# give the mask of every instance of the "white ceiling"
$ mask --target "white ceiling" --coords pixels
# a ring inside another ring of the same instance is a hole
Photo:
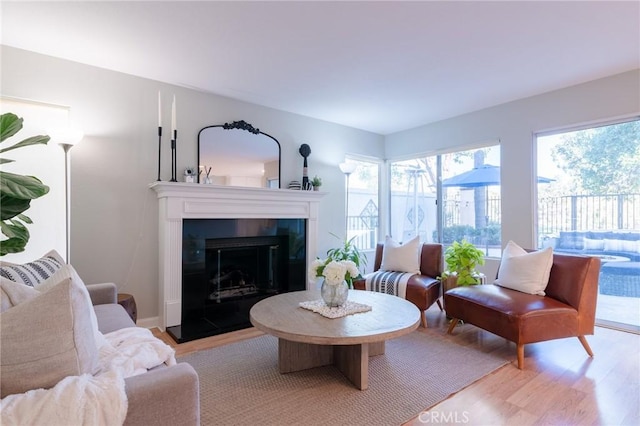
[[[634,69],[640,68],[640,1],[470,2],[447,1],[399,2],[182,2],[2,2],[2,44],[225,96],[383,134],[387,134],[518,99]]]

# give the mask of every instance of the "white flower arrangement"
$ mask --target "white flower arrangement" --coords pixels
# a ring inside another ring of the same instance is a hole
[[[327,284],[332,285],[338,285],[347,280],[348,287],[352,287],[352,281],[360,275],[358,268],[354,262],[349,260],[344,260],[336,261],[329,257],[325,260],[317,259],[313,261],[309,269],[309,276],[313,281],[319,277],[324,277]]]

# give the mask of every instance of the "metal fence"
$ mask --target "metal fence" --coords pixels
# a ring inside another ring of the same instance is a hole
[[[355,237],[354,244],[361,250],[375,249],[378,238],[378,216],[349,216],[347,219],[348,238]]]
[[[615,194],[613,195],[575,195],[543,198],[539,200],[538,209],[538,229],[540,235],[551,235],[568,230],[640,230],[640,194]],[[443,226],[446,227],[460,224],[460,201],[453,199],[443,202],[444,218]],[[501,208],[499,198],[489,198],[487,206],[487,218],[489,224],[501,224],[500,212]]]
[[[552,235],[557,234],[561,231],[574,230],[640,230],[640,194],[616,194],[599,196],[587,195],[577,195],[545,198],[540,199],[538,209],[539,220],[538,227],[540,235]]]
[[[459,199],[457,197],[453,198],[445,199],[443,203],[443,211],[444,217],[443,226],[447,227],[461,224],[460,203]],[[501,199],[496,197],[496,198],[491,197],[487,200],[486,213],[486,219],[489,224],[501,224]]]
[[[540,236],[558,235],[560,231],[578,230],[582,231],[615,230],[640,230],[640,194],[617,194],[613,195],[577,195],[543,198],[539,200],[538,209],[538,232]],[[348,216],[347,224],[350,237],[355,236],[355,243],[358,248],[365,250],[374,248],[378,240],[378,216]],[[443,205],[444,213],[444,228],[460,224],[460,202],[454,199],[445,201]],[[500,198],[490,198],[488,202],[487,215],[489,224],[500,224],[501,219],[500,212]]]

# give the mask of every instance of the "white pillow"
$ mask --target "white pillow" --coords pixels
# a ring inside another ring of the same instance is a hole
[[[604,251],[614,251],[632,252],[636,250],[636,241],[631,240],[609,239],[604,239]]]
[[[0,295],[1,299],[0,309],[0,313],[29,300],[39,295],[41,292],[27,285],[15,282],[0,276],[0,287],[1,291]]]
[[[61,256],[55,250],[51,250],[41,258],[25,264],[16,264],[4,261],[0,261],[0,276],[15,282],[27,285],[32,287],[36,287],[45,281],[62,268],[65,263]]]
[[[553,260],[553,249],[549,247],[545,249],[529,253],[512,241],[510,240],[504,250],[497,278],[494,284],[504,287],[530,294],[545,295],[544,291],[548,283]]]
[[[603,250],[604,248],[605,242],[604,240],[594,239],[590,239],[585,237],[583,241],[584,241],[584,249],[587,250]]]
[[[98,354],[91,317],[93,309],[83,284],[69,274],[56,282],[47,283],[41,291],[32,289],[21,284],[2,282],[2,287],[10,297],[21,290],[18,286],[22,286],[32,292],[30,299],[28,294],[22,294],[26,299],[0,314],[0,331],[2,335],[2,344],[0,348],[0,373],[2,377],[0,384],[0,393],[1,397],[11,394],[20,393],[39,388],[50,388],[67,376],[94,373],[98,367]]]
[[[64,280],[70,280],[74,283],[75,293],[83,305],[89,306],[88,313],[89,323],[93,333],[95,342],[98,349],[104,344],[104,335],[99,331],[97,319],[91,300],[89,293],[85,284],[71,265],[64,264],[59,270],[46,280],[40,283],[35,289],[23,284],[13,282],[0,277],[0,283],[2,290],[2,313],[8,308],[18,305],[46,292]]]
[[[399,244],[390,237],[388,235],[385,239],[380,270],[420,274],[420,252],[421,246],[418,236],[403,244]]]

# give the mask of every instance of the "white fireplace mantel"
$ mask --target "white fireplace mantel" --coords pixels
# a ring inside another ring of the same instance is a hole
[[[306,248],[307,266],[316,256],[319,201],[326,194],[321,192],[280,189],[252,188],[158,181],[149,185],[157,194],[159,201],[159,315],[162,329],[181,324],[182,291],[182,219],[234,219],[238,218],[293,219],[307,219],[307,244]]]

